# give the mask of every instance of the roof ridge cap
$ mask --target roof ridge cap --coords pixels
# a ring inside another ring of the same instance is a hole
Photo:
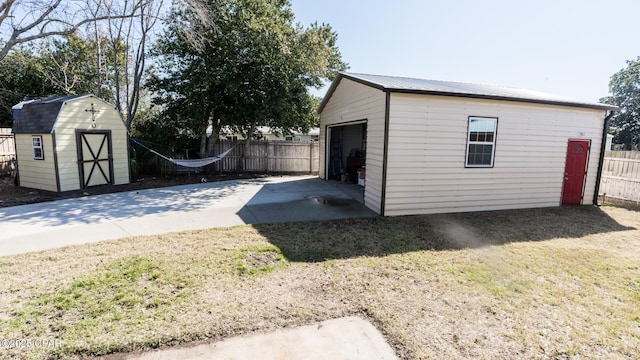
[[[544,92],[508,85],[499,85],[486,83],[476,82],[463,81],[449,80],[445,80],[430,78],[421,78],[408,76],[392,75],[387,75],[373,74],[361,73],[343,72],[344,75],[349,75],[357,77],[358,75],[367,76],[382,77],[398,79],[403,79],[423,81],[430,81],[446,83],[454,84],[477,85],[482,86],[486,86],[498,88],[504,88],[516,90],[534,91],[535,92],[544,93]],[[561,95],[548,94],[548,95],[561,96]]]

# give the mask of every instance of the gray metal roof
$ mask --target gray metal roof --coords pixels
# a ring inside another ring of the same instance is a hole
[[[93,95],[72,95],[68,96],[58,96],[35,100],[30,100],[22,102],[11,108],[17,112],[13,122],[13,133],[22,133],[43,134],[52,133],[59,113],[65,103],[72,100]]]
[[[618,107],[606,104],[582,102],[565,97],[535,91],[499,86],[446,81],[431,80],[377,75],[350,73],[339,73],[331,85],[320,106],[318,111],[321,112],[343,77],[387,92],[410,93],[462,97],[538,103],[580,107],[618,111]]]

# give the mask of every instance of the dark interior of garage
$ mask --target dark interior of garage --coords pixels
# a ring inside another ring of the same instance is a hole
[[[364,185],[366,158],[366,123],[360,123],[358,124],[335,126],[330,128],[329,150],[329,161],[327,171],[327,175],[328,179],[337,180],[344,183]]]

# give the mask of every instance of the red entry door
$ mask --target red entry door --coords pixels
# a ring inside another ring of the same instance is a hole
[[[582,200],[586,170],[586,166],[588,157],[590,142],[586,140],[569,140],[566,161],[562,197],[562,205],[580,205]]]

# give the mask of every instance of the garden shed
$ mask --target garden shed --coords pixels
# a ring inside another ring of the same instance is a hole
[[[326,179],[335,178],[364,185],[364,205],[381,215],[401,215],[477,211],[587,204],[595,203],[607,132],[608,117],[617,107],[604,104],[583,102],[533,91],[496,86],[363,74],[339,73],[320,105],[320,177]]]
[[[71,95],[24,101],[13,107],[13,130],[15,141],[19,186],[56,192],[78,190],[100,185],[115,185],[129,183],[128,136],[126,128],[119,113],[114,106],[93,95]]]

